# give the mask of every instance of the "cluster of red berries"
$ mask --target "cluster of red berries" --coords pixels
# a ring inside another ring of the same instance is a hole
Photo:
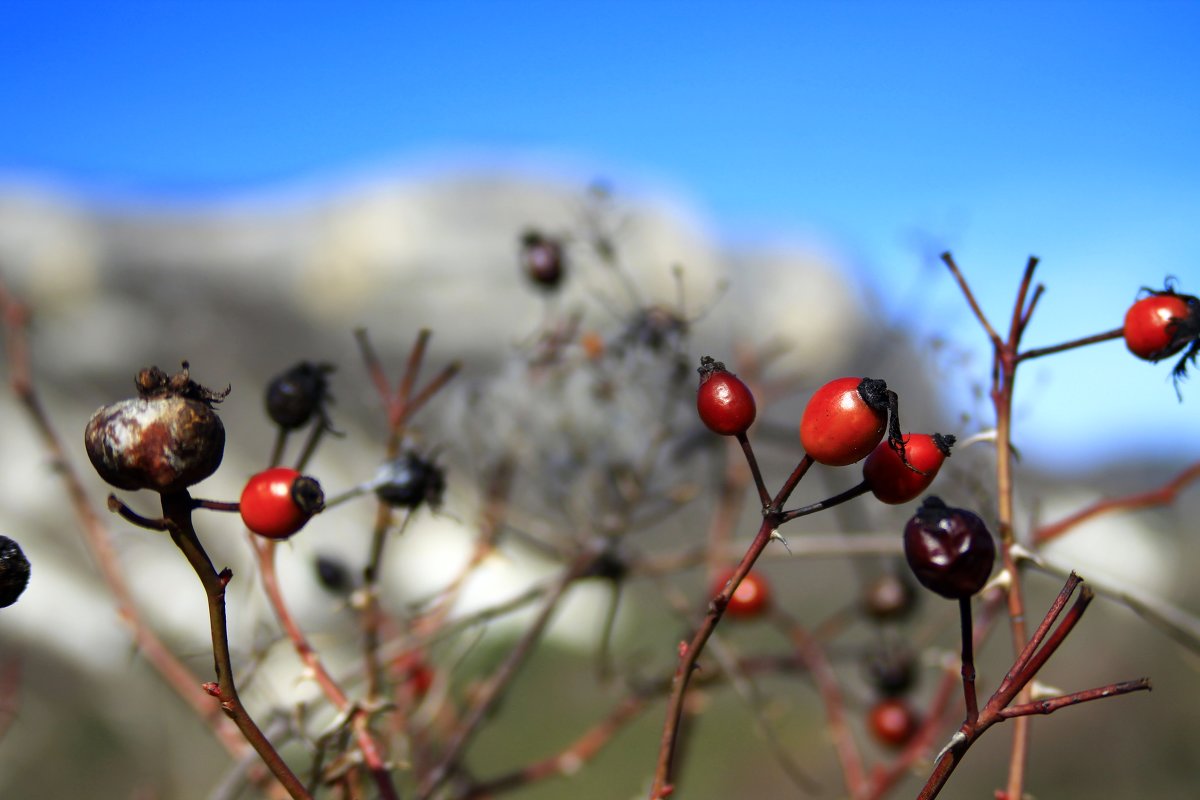
[[[830,381],[816,391],[803,412],[799,429],[801,442],[806,452],[815,462],[831,466],[845,466],[865,459],[864,481],[877,498],[886,503],[897,504],[912,501],[932,483],[955,440],[952,435],[900,434],[896,398],[884,381],[870,378],[845,377]],[[720,362],[708,356],[701,359],[697,406],[699,417],[708,428],[719,435],[744,437],[756,418],[756,405],[751,389]]]

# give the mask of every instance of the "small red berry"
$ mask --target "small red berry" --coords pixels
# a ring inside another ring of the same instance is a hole
[[[1137,357],[1154,362],[1184,352],[1172,371],[1178,393],[1178,382],[1186,377],[1188,364],[1194,364],[1200,353],[1200,299],[1194,296],[1177,293],[1168,281],[1167,287],[1162,291],[1143,289],[1148,294],[1133,304],[1126,313],[1123,332],[1127,348]]]
[[[1156,293],[1138,300],[1127,311],[1124,323],[1124,336],[1127,347],[1135,356],[1145,360],[1156,361],[1175,354],[1183,347],[1186,341],[1177,341],[1175,334],[1180,326],[1189,317],[1189,308],[1185,297],[1171,293]]]
[[[968,510],[948,507],[939,498],[930,496],[926,499],[905,527],[903,538],[906,559],[919,582],[931,591],[950,599],[966,599],[981,590],[990,576],[995,561],[995,547],[992,537],[981,518]]]
[[[1194,296],[1177,293],[1169,280],[1164,290],[1142,289],[1148,294],[1132,305],[1126,313],[1123,331],[1127,348],[1137,357],[1154,362],[1183,352],[1172,371],[1176,391],[1179,395],[1179,382],[1186,377],[1189,364],[1194,366],[1200,354],[1200,299]]]
[[[806,453],[816,462],[832,466],[845,466],[861,460],[871,452],[888,431],[891,447],[903,451],[903,445],[899,434],[896,396],[881,379],[846,377],[830,381],[816,391],[806,406],[800,424],[800,438]],[[892,422],[889,428],[889,412]]]
[[[419,701],[427,695],[435,680],[435,673],[425,660],[415,653],[409,652],[399,656],[392,661],[392,674],[395,684],[413,701]]]
[[[760,574],[752,571],[745,576],[731,597],[724,612],[731,617],[742,618],[751,618],[759,616],[770,605],[772,592],[766,578]],[[734,573],[735,569],[729,569],[720,574],[713,584],[712,592],[714,596],[722,592]]]
[[[909,705],[904,700],[897,698],[885,698],[876,702],[871,708],[868,714],[868,727],[874,738],[882,744],[891,747],[902,747],[908,743],[919,728],[919,719]]]
[[[319,484],[315,480],[287,467],[274,467],[263,471],[251,477],[244,488],[239,503],[239,508],[244,524],[252,531],[270,539],[285,539],[300,530],[314,514],[324,507],[324,495]]]
[[[955,436],[936,434],[911,434],[904,437],[904,454],[908,462],[907,466],[889,442],[880,442],[863,463],[863,478],[876,498],[887,504],[901,504],[913,500],[928,488],[932,483],[955,441]]]
[[[697,408],[700,418],[709,429],[720,435],[743,435],[754,421],[756,414],[756,404],[752,393],[748,386],[734,375],[726,370],[724,364],[704,355],[698,369],[700,380],[697,396]]]
[[[155,366],[141,371],[134,380],[139,396],[104,406],[95,412],[85,429],[85,448],[91,462],[101,477],[115,487],[128,490],[148,489],[165,494],[181,491],[211,475],[221,464],[225,440],[224,426],[213,408],[229,392],[212,392],[190,379],[188,365],[185,361],[182,370],[171,377]]]

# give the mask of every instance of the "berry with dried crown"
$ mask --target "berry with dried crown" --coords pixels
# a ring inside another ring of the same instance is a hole
[[[919,582],[931,591],[950,599],[966,599],[980,591],[986,583],[994,566],[995,548],[993,538],[980,517],[969,510],[949,507],[937,497],[928,497],[905,527],[903,540],[906,559]]]
[[[224,427],[213,407],[229,393],[211,391],[190,379],[188,365],[185,361],[182,370],[171,377],[156,367],[142,370],[135,379],[138,396],[105,406],[95,412],[85,429],[85,447],[91,463],[103,479],[115,487],[127,490],[148,489],[166,494],[182,491],[214,473],[221,463],[225,441]]]
[[[724,364],[704,355],[698,369],[700,379],[697,397],[697,408],[700,418],[709,429],[718,434],[727,436],[744,434],[755,420],[756,406],[752,392],[745,383],[726,370]]]

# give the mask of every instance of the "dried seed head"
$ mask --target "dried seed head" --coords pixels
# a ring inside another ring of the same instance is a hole
[[[170,377],[156,367],[142,370],[134,380],[140,396],[104,406],[93,415],[85,430],[85,447],[92,464],[103,479],[117,488],[129,490],[148,489],[162,493],[181,491],[211,475],[221,464],[225,439],[224,427],[212,406],[227,395],[229,390],[214,392],[190,380],[186,361],[182,371]]]

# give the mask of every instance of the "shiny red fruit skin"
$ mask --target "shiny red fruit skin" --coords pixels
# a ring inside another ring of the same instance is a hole
[[[725,615],[736,618],[751,618],[759,616],[765,611],[771,602],[772,592],[765,577],[752,571],[743,579],[731,597],[725,611]],[[735,569],[729,569],[720,574],[713,583],[712,592],[714,596],[720,593],[734,574]]]
[[[1127,311],[1124,323],[1124,337],[1128,350],[1140,359],[1155,361],[1174,355],[1187,343],[1181,341],[1172,347],[1172,340],[1177,323],[1188,318],[1189,312],[1188,304],[1182,297],[1172,294],[1154,294],[1137,301]]]
[[[255,533],[271,539],[286,539],[301,529],[311,517],[311,513],[301,508],[293,497],[292,488],[297,480],[303,477],[298,471],[285,467],[275,467],[263,471],[251,477],[244,488],[239,501],[239,510],[245,526]]]
[[[904,437],[905,453],[911,466],[920,472],[915,471],[904,464],[899,455],[886,441],[880,442],[866,459],[863,465],[863,478],[876,498],[886,504],[903,504],[915,499],[931,485],[946,457],[929,434],[910,434]]]
[[[745,433],[756,418],[756,404],[750,388],[732,373],[722,370],[718,370],[706,375],[702,375],[697,395],[697,411],[704,424],[716,434],[729,436]]]
[[[886,430],[887,415],[869,407],[859,393],[858,388],[863,379],[858,377],[844,377],[828,382],[814,393],[803,413],[799,428],[801,442],[808,456],[819,463],[831,466],[844,466],[858,462],[869,454],[881,440]]]
[[[873,705],[868,714],[868,727],[874,739],[889,747],[902,747],[908,743],[919,728],[919,721],[915,713],[903,699],[893,697],[881,699]]]

